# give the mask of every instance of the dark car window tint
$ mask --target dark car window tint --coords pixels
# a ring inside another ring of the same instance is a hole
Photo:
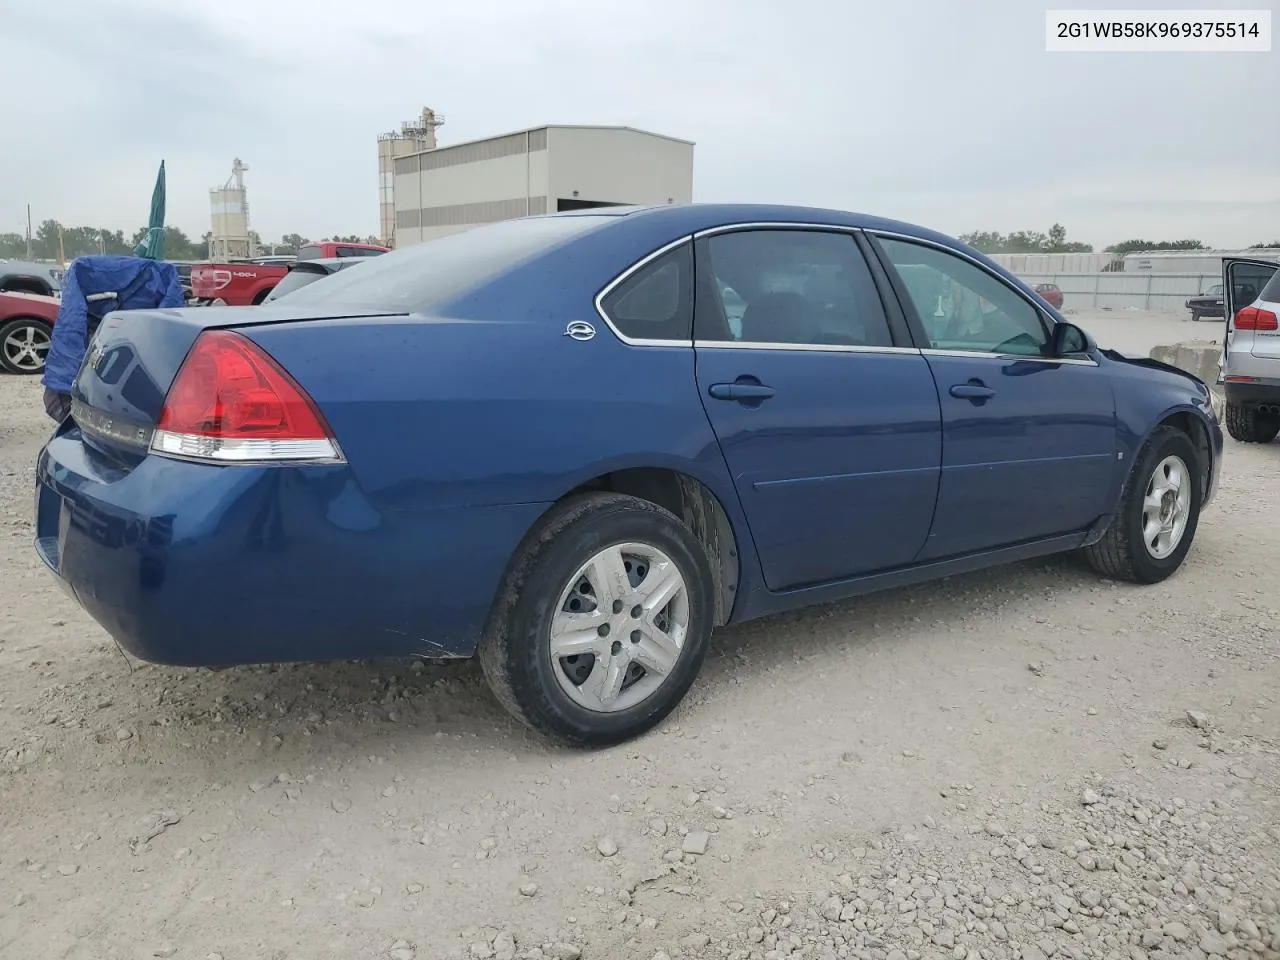
[[[603,300],[601,306],[605,314],[626,338],[641,340],[691,341],[693,305],[692,288],[693,261],[691,244],[686,243],[646,264],[613,289]]]
[[[321,246],[313,245],[308,245],[300,248],[297,253],[296,259],[300,261],[319,259],[323,257],[324,252]]]
[[[853,237],[845,233],[795,230],[751,230],[712,236],[707,242],[707,256],[725,323],[709,323],[699,330],[699,338],[732,340],[747,343],[828,346],[892,346],[892,337],[870,271]]]
[[[1231,266],[1232,299],[1235,312],[1259,299],[1267,299],[1261,296],[1265,288],[1270,288],[1272,293],[1278,292],[1276,288],[1271,288],[1271,284],[1277,274],[1276,267],[1266,265],[1249,263],[1236,263]]]
[[[319,285],[311,285],[291,294],[291,304],[304,304],[395,313],[425,310],[461,295],[562,244],[616,221],[614,216],[574,215],[521,218],[479,226],[362,260],[359,270],[342,270]]]
[[[933,348],[1018,355],[1042,355],[1048,341],[1048,333],[1038,311],[1025,299],[991,273],[966,259],[931,246],[881,237],[880,243],[902,280]]]

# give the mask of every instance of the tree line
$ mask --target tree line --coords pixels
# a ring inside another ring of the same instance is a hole
[[[1045,232],[1030,230],[1017,231],[1005,234],[995,231],[977,231],[960,235],[959,239],[984,253],[1093,253],[1095,248],[1090,244],[1066,240],[1066,229],[1056,222]],[[1120,258],[1132,253],[1146,251],[1190,251],[1211,249],[1206,244],[1194,239],[1155,241],[1132,239],[1104,247],[1102,251]],[[1280,240],[1252,244],[1248,249],[1280,248]]]
[[[122,231],[82,226],[68,228],[49,218],[41,223],[31,238],[31,257],[41,260],[73,259],[80,256],[104,253],[126,255],[131,253],[146,235],[146,227],[140,227],[127,237]],[[1056,222],[1047,231],[1023,230],[1006,234],[995,231],[975,231],[960,235],[960,240],[985,253],[1093,253],[1095,248],[1091,244],[1067,240],[1066,227]],[[167,259],[199,261],[208,258],[210,232],[193,238],[176,226],[165,226],[164,254]],[[1105,247],[1102,251],[1120,257],[1139,251],[1187,251],[1210,249],[1196,239],[1161,241],[1131,239]],[[276,243],[264,242],[256,232],[249,231],[261,254],[291,255],[313,240],[297,233],[287,233]],[[0,259],[26,259],[28,250],[26,237],[17,233],[0,233]],[[379,244],[379,238],[349,234],[320,238],[324,241]],[[1249,249],[1280,248],[1280,240],[1252,244]]]
[[[32,233],[29,256],[38,260],[58,260],[64,257],[68,262],[76,257],[97,254],[129,255],[146,236],[147,227],[140,227],[128,236],[122,231],[84,226],[72,227],[63,226],[54,219],[42,221]],[[164,230],[164,255],[166,259],[198,261],[208,258],[210,232],[194,238],[176,226],[166,226]],[[276,243],[264,242],[256,232],[249,231],[261,254],[291,255],[313,240],[297,233],[287,233]],[[27,237],[17,233],[0,233],[0,259],[26,259],[28,255]],[[320,238],[325,241],[355,243],[379,243],[379,239],[352,234]]]

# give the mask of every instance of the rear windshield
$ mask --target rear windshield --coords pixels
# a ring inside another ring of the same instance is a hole
[[[295,291],[327,275],[327,271],[322,269],[302,267],[296,267],[289,272],[272,290],[266,299],[271,302],[287,294]]]
[[[291,303],[396,313],[421,311],[460,295],[542,253],[616,220],[613,216],[575,215],[522,218],[489,224],[393,251],[364,261],[358,269],[344,270],[327,279],[324,284],[312,285],[291,295]]]

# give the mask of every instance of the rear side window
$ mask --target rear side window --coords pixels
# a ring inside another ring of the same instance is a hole
[[[323,305],[327,308],[400,313],[426,310],[460,296],[534,258],[617,220],[612,216],[578,215],[536,217],[499,221],[361,260],[361,268],[343,270],[326,279],[325,284],[313,284],[290,295],[291,304]]]
[[[1264,286],[1258,298],[1269,303],[1280,303],[1280,269],[1278,269]]]
[[[297,253],[297,260],[302,261],[320,259],[323,257],[323,249],[315,245],[308,245],[300,248]]]
[[[618,331],[629,340],[646,341],[691,341],[693,310],[693,261],[692,244],[685,243],[642,266],[614,288],[602,301],[601,308]]]
[[[711,237],[706,242],[707,259],[718,296],[705,312],[700,308],[698,339],[734,341],[761,345],[848,346],[891,347],[892,338],[883,307],[865,259],[851,234],[839,232],[780,229],[733,232]]]

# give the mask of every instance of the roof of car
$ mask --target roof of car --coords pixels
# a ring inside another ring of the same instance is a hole
[[[798,205],[732,203],[685,203],[591,208],[548,214],[557,217],[586,216],[609,216],[669,220],[674,229],[696,231],[734,223],[801,223],[850,227],[902,233],[956,246],[956,239],[914,224],[855,212]]]

